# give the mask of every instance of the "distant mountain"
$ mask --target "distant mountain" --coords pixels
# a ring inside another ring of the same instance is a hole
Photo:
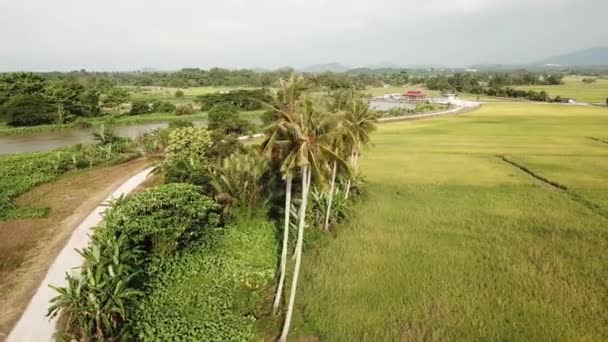
[[[533,63],[535,65],[573,66],[608,66],[608,47],[595,47],[565,54],[553,56]]]
[[[308,66],[300,69],[300,71],[309,72],[341,72],[345,71],[349,69],[350,68],[346,66],[336,62],[331,62],[333,63],[317,64]]]

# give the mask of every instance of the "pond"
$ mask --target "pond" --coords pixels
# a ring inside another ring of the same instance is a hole
[[[94,142],[93,136],[94,128],[85,128],[81,129],[75,128],[56,131],[44,132],[21,135],[7,136],[0,136],[0,155],[5,154],[29,152],[37,152],[50,150],[69,146],[77,144],[85,144]],[[116,133],[120,136],[132,138],[136,138],[155,129],[168,127],[168,123],[164,122],[162,123],[149,123],[115,127]],[[205,123],[201,121],[194,122],[195,126],[199,126]]]

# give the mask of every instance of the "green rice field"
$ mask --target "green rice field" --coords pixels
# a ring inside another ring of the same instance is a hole
[[[484,104],[480,110],[454,117],[381,125],[373,137],[374,146],[365,151],[361,169],[368,182],[368,196],[355,206],[352,216],[322,248],[308,250],[303,261],[303,275],[296,307],[294,335],[302,340],[339,341],[479,340],[526,341],[608,341],[608,130],[608,110],[602,108],[518,103]]]

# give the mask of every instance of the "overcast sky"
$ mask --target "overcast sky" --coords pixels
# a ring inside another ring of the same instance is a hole
[[[475,63],[526,63],[555,54],[596,46],[608,46],[608,0],[314,0],[20,0],[0,0],[0,71],[17,70],[132,70],[147,67],[170,70],[185,67],[258,67],[273,68],[288,65],[298,67],[320,63],[337,62],[351,66],[357,66],[388,62],[399,65],[432,64],[463,66]]]

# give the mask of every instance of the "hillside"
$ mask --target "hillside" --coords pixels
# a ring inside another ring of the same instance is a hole
[[[580,50],[569,53],[553,56],[539,61],[533,64],[540,65],[554,64],[557,65],[582,66],[591,66],[608,65],[608,47],[595,47],[587,49]]]

